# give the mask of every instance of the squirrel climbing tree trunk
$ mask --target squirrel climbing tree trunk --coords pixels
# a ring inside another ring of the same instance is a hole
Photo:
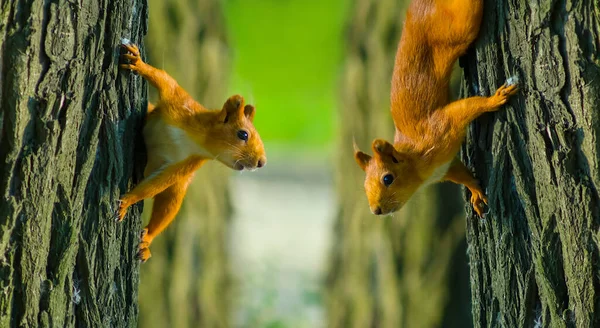
[[[138,262],[135,257],[139,238],[141,205],[134,206],[123,224],[115,223],[115,205],[120,195],[141,178],[145,158],[140,134],[146,98],[144,83],[118,71],[119,45],[122,37],[140,44],[146,31],[146,2],[142,0],[80,1],[18,1],[0,1],[0,287],[0,327],[133,327],[137,325]]]
[[[394,61],[408,1],[384,0],[354,0],[347,30],[347,52],[343,75],[339,118],[341,134],[337,182],[341,204],[335,223],[335,232],[327,283],[327,295],[328,327],[469,327],[471,322],[466,251],[464,214],[458,186],[451,184],[438,184],[417,195],[394,217],[381,218],[370,213],[363,185],[365,175],[354,161],[352,144],[354,138],[362,149],[370,149],[371,141],[377,137],[392,141],[394,132],[390,109],[390,85]]]
[[[465,89],[468,95],[488,95],[511,76],[519,77],[520,91],[503,110],[483,116],[469,129],[467,146],[463,149],[463,158],[473,167],[488,195],[489,211],[484,221],[470,213],[467,222],[474,322],[476,327],[600,327],[600,202],[598,191],[600,185],[599,156],[600,116],[600,5],[596,0],[583,2],[539,0],[516,2],[503,0],[485,2],[483,23],[478,41],[463,62],[465,69]]]
[[[140,292],[140,327],[229,327],[229,291],[230,277],[228,265],[227,240],[228,225],[231,212],[228,191],[228,176],[231,170],[216,161],[208,161],[195,175],[187,193],[182,207],[173,223],[152,243],[152,257],[142,266]],[[150,14],[148,38],[148,62],[155,67],[166,70],[196,100],[210,108],[221,108],[227,96],[227,79],[229,75],[229,56],[225,32],[222,2],[218,0],[183,1],[179,0],[149,0]]]

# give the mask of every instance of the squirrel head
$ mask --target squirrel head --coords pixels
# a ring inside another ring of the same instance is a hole
[[[244,98],[239,95],[233,95],[224,104],[222,109],[218,111],[215,117],[216,121],[211,124],[210,130],[206,137],[206,141],[207,149],[214,155],[216,160],[235,170],[242,170],[246,169],[253,170],[262,167],[266,165],[266,157],[263,143],[253,124],[253,120],[255,113],[255,107],[251,105],[245,105]]]
[[[420,178],[410,155],[398,152],[393,145],[386,141],[381,139],[377,139],[372,142],[373,157],[361,151],[355,146],[355,152],[354,156],[357,163],[366,174],[364,185],[370,208],[373,213],[377,215],[381,215],[390,214],[399,210],[419,187],[423,182]]]

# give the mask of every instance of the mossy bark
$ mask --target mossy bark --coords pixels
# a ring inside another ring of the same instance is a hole
[[[135,327],[137,323],[138,262],[135,258],[139,236],[141,205],[133,206],[123,224],[115,223],[115,206],[119,196],[140,179],[145,158],[140,136],[146,95],[142,81],[118,70],[120,39],[125,37],[139,44],[146,31],[146,1],[0,1],[0,289],[0,327]]]
[[[196,173],[178,216],[165,232],[155,239],[151,247],[152,258],[142,266],[140,292],[140,327],[229,327],[230,286],[229,257],[227,250],[227,236],[229,219],[231,215],[228,191],[228,179],[229,169],[216,162],[209,162]],[[198,101],[209,108],[221,108],[227,97],[226,92],[230,61],[225,33],[222,2],[217,0],[177,1],[151,0],[149,30],[147,40],[150,64],[165,70]],[[151,99],[156,99],[155,92],[151,89]]]
[[[467,270],[464,213],[457,185],[443,184],[429,188],[417,195],[394,217],[379,218],[370,213],[363,186],[364,174],[354,161],[352,143],[354,138],[362,149],[371,152],[370,145],[375,137],[393,140],[393,123],[389,112],[390,85],[394,59],[408,1],[386,0],[355,0],[350,16],[347,34],[347,57],[341,82],[342,90],[339,119],[341,140],[337,171],[337,182],[341,205],[336,219],[331,262],[327,279],[327,293],[328,327],[468,327],[471,323]]]
[[[476,45],[463,60],[465,68],[465,89],[469,95],[491,95],[509,76],[518,76],[520,93],[498,112],[484,115],[471,126],[463,156],[474,168],[489,198],[489,211],[484,221],[474,217],[471,210],[467,222],[474,322],[476,327],[600,327],[600,274],[599,242],[600,204],[598,194],[600,183],[599,161],[600,109],[600,7],[599,1],[537,0],[525,1],[486,1],[482,28]]]

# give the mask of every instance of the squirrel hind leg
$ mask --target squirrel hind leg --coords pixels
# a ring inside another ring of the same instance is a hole
[[[144,249],[148,249],[154,238],[158,235],[173,221],[179,210],[191,179],[185,178],[174,184],[155,196],[150,220],[143,232],[141,237],[142,241],[140,244],[140,259],[144,262],[147,258],[143,258],[143,254],[150,255],[150,252]]]

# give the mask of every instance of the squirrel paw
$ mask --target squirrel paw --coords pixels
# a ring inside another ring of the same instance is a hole
[[[473,207],[473,208],[479,217],[483,218],[484,210],[484,203],[486,206],[488,202],[487,198],[481,190],[471,190],[471,197],[470,201]]]
[[[131,204],[127,199],[126,196],[125,196],[120,199],[117,202],[118,207],[115,213],[115,221],[118,222],[122,222],[127,212],[128,208]]]
[[[139,49],[135,44],[129,43],[123,43],[121,46],[128,52],[123,54],[122,53],[121,57],[124,64],[120,64],[120,68],[129,70],[137,72],[139,68],[139,64],[144,62],[141,59]]]
[[[495,104],[495,106],[500,106],[505,104],[511,96],[515,95],[518,91],[518,85],[512,81],[510,83],[508,82],[503,85],[497,90],[495,94],[492,98]]]
[[[142,245],[141,243],[137,254],[136,257],[141,263],[145,263],[151,256],[151,251],[150,253],[149,247],[142,247]]]
[[[141,231],[140,238],[140,242],[138,252],[136,256],[138,260],[139,260],[143,263],[147,261],[151,256],[151,251],[150,253],[149,247],[151,243],[151,240],[148,235],[148,230],[149,229],[145,228]]]
[[[142,229],[142,230],[140,234],[140,242],[144,242],[148,232],[148,230],[149,229],[146,228]]]

